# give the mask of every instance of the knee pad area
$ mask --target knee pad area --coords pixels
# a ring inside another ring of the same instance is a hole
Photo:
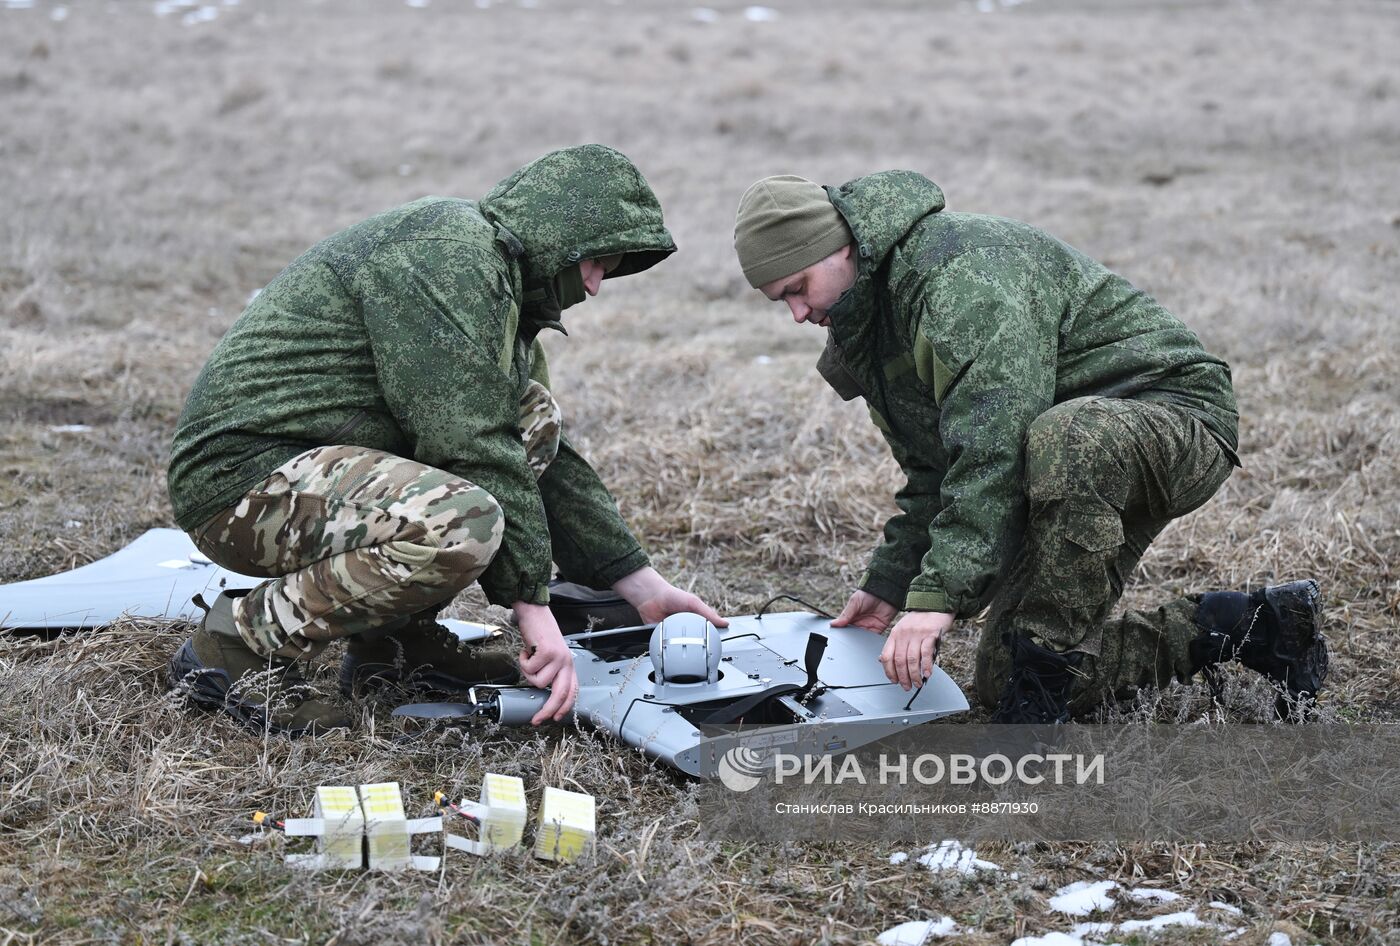
[[[492,555],[499,546],[504,530],[505,521],[503,511],[497,501],[485,489],[475,488],[465,499],[449,528],[441,535],[440,544],[445,550],[461,544],[476,549],[489,548]]]
[[[1036,418],[1028,429],[1025,452],[1025,489],[1028,499],[1034,503],[1052,502],[1087,493],[1107,498],[1116,491],[1112,473],[1119,468],[1117,460],[1101,436],[1107,413],[1097,405],[1098,398],[1082,398],[1057,405]]]

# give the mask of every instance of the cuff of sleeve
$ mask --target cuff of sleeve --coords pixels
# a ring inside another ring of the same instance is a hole
[[[519,592],[516,600],[531,604],[542,605],[548,605],[550,598],[548,585],[543,583],[535,583],[527,579],[522,579]]]
[[[904,604],[905,610],[914,611],[929,611],[955,613],[956,609],[951,605],[947,593],[941,590],[915,590],[911,589],[906,596]]]
[[[490,604],[510,608],[517,602],[524,602],[530,604],[546,605],[550,602],[548,584],[538,583],[522,575],[519,584],[513,589],[504,591],[498,587],[482,587]]]
[[[862,590],[896,607],[900,607],[905,598],[907,587],[873,572],[868,569],[860,580],[858,587]]]
[[[597,569],[590,584],[597,589],[609,588],[619,580],[650,564],[650,558],[641,547],[637,546],[627,554]]]

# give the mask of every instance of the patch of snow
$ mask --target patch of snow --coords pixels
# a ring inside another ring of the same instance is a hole
[[[1061,932],[1051,932],[1038,936],[1030,936],[1019,938],[1013,941],[1011,946],[1085,946],[1081,937]]]
[[[91,426],[79,423],[77,424],[49,425],[48,430],[54,433],[84,433],[92,430]]]
[[[948,936],[958,932],[958,926],[951,917],[943,916],[936,920],[906,922],[883,932],[876,939],[881,946],[920,946],[930,939]]]
[[[1220,901],[1213,901],[1209,903],[1209,907],[1215,908],[1237,916],[1243,913],[1242,909],[1236,906]]]
[[[407,6],[414,8],[426,8],[432,0],[405,0]]]
[[[83,524],[80,520],[70,519],[65,522],[65,528],[73,529],[81,527]]]
[[[691,19],[703,23],[713,23],[719,20],[719,14],[716,10],[706,7],[699,7],[691,9],[690,14]]]
[[[1223,936],[1222,941],[1226,942],[1231,941],[1243,935],[1248,931],[1248,927],[1241,926],[1231,930]]]
[[[1077,924],[1070,930],[1070,935],[1077,938],[1082,938],[1093,935],[1100,935],[1111,932],[1114,928],[1114,924],[1110,922],[1087,922]]]
[[[1135,888],[1123,890],[1130,897],[1141,902],[1151,902],[1162,903],[1171,902],[1181,899],[1181,895],[1171,891],[1151,888]]]
[[[1119,886],[1112,880],[1092,882],[1083,881],[1070,884],[1057,890],[1055,896],[1050,898],[1049,905],[1053,910],[1072,916],[1085,916],[1097,910],[1107,910],[1112,908],[1116,902],[1108,894]]]
[[[411,164],[404,163],[397,166],[397,174],[403,178],[412,174],[414,169]],[[423,5],[430,1],[428,0],[423,0]]]
[[[918,862],[931,871],[954,871],[964,874],[971,874],[978,870],[1000,871],[1002,869],[999,865],[977,858],[974,850],[963,846],[959,841],[950,839],[929,847],[926,853],[918,857]]]
[[[905,852],[896,852],[890,855],[889,862],[890,864],[895,865],[901,864],[907,861],[909,855]]]
[[[744,9],[744,15],[745,19],[754,22],[768,22],[775,21],[778,17],[778,12],[771,8],[763,6],[749,6]]]
[[[65,6],[55,6],[50,12],[50,19],[56,22],[61,22],[67,19],[69,15],[69,9]]]
[[[754,358],[754,364],[761,365],[767,365],[772,363],[773,359],[767,355],[759,355]]]
[[[1267,946],[1292,946],[1291,939],[1288,935],[1282,932],[1276,931],[1271,933],[1267,941]]]
[[[187,13],[181,19],[182,25],[191,26],[206,22],[211,22],[218,17],[219,12],[219,8],[214,6],[202,6],[197,9]]]
[[[1192,910],[1163,915],[1146,920],[1131,920],[1120,923],[1117,928],[1121,932],[1129,933],[1141,930],[1156,930],[1171,926],[1197,927],[1210,925],[1199,919]]]

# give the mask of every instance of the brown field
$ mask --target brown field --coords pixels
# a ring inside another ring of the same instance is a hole
[[[761,175],[793,171],[829,184],[893,166],[920,170],[945,187],[951,207],[1029,219],[1104,260],[1159,297],[1232,364],[1241,407],[1243,466],[1208,507],[1171,527],[1147,555],[1126,600],[1135,607],[1187,591],[1316,575],[1327,594],[1334,669],[1323,712],[1337,720],[1400,721],[1400,357],[1396,298],[1400,248],[1400,5],[1386,2],[1191,3],[1032,2],[981,14],[970,4],[783,2],[776,21],[750,22],[727,1],[712,24],[692,19],[690,4],[540,0],[538,7],[246,0],[192,26],[145,3],[72,2],[61,21],[45,1],[0,13],[0,582],[31,578],[99,558],[170,518],[162,477],[168,437],[194,373],[248,298],[306,245],[368,214],[428,193],[479,196],[497,179],[551,147],[601,140],[632,156],[658,192],[682,252],[567,314],[572,335],[551,341],[551,364],[575,440],[595,462],[664,572],[735,614],[787,590],[834,609],[845,599],[891,506],[898,473],[860,407],[841,403],[812,370],[821,338],[746,290],[730,247],[733,208],[745,185]],[[1070,928],[1045,902],[1056,885],[1111,877],[1178,891],[1192,910],[1220,900],[1242,907],[1243,946],[1284,931],[1295,944],[1400,942],[1400,854],[1395,845],[1017,845],[981,852],[1008,872],[980,878],[930,874],[868,846],[704,845],[685,783],[586,733],[455,733],[402,742],[382,706],[365,706],[361,732],[312,742],[263,741],[218,718],[187,713],[163,692],[163,662],[189,628],[130,622],[56,640],[0,634],[0,943],[860,943],[903,921],[953,915],[975,945]],[[289,875],[275,843],[239,845],[253,808],[302,814],[316,785],[399,779],[415,806],[438,788],[471,793],[486,768],[594,792],[603,829],[595,862],[562,869],[521,857],[450,861],[443,875]],[[1222,712],[1196,687],[1177,687],[1134,713],[1169,720],[1256,719],[1260,693],[1242,679]],[[968,684],[976,626],[961,626],[944,650],[946,668]],[[1177,931],[1157,941],[1212,942],[1220,933]]]

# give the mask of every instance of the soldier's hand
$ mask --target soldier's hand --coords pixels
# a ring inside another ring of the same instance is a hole
[[[889,679],[907,691],[920,685],[931,676],[941,636],[953,625],[955,617],[952,613],[921,611],[911,611],[902,618],[890,633],[879,659]]]
[[[520,668],[525,679],[531,686],[550,689],[550,697],[530,722],[537,726],[551,719],[562,720],[573,707],[578,693],[578,683],[572,654],[559,629],[553,614],[547,606],[516,602],[514,606],[517,622],[526,646],[519,655]]]
[[[842,611],[831,623],[833,627],[857,626],[879,634],[888,629],[899,610],[893,605],[866,591],[856,590]]]
[[[650,567],[645,567],[621,579],[613,585],[613,589],[623,596],[638,612],[645,623],[654,624],[673,614],[685,612],[699,614],[719,628],[727,627],[729,622],[696,595],[673,586]]]

